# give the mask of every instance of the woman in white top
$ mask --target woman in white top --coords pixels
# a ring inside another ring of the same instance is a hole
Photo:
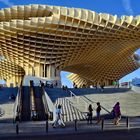
[[[59,126],[65,127],[65,125],[62,118],[62,114],[61,105],[58,105],[58,107],[55,112],[55,116],[56,114],[55,119],[55,120],[53,124],[54,129],[55,127],[61,125]]]

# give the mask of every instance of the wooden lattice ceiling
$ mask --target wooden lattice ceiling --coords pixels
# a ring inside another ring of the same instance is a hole
[[[93,11],[83,9],[75,8],[70,8],[54,6],[38,5],[26,5],[24,6],[16,6],[0,10],[0,49],[1,55],[10,60],[18,65],[26,63],[53,64],[59,69],[69,71],[77,74],[81,77],[86,79],[98,81],[105,79],[106,80],[116,80],[133,71],[139,67],[139,66],[134,60],[132,56],[135,51],[140,47],[140,16],[133,17],[131,16],[123,16],[119,19],[115,14],[115,16],[108,14],[102,13],[98,14]]]
[[[13,76],[21,76],[25,75],[25,73],[24,69],[16,64],[11,62],[11,61],[6,60],[2,60],[1,62],[0,60],[0,78],[3,79],[7,79]]]

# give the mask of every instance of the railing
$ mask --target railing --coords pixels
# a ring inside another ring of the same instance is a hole
[[[22,82],[23,82],[22,80],[19,88],[18,91],[14,105],[13,112],[13,122],[17,121],[17,117],[19,121],[21,117],[22,103]]]
[[[87,116],[87,112],[82,112],[80,109],[73,105],[73,102],[71,101],[66,97],[65,99],[69,102],[71,106],[72,106],[78,111],[82,114],[86,116],[85,117]]]
[[[77,99],[77,103],[79,103],[80,98],[83,102],[84,100],[85,106],[86,111],[87,110],[89,103],[87,99],[83,96],[78,96],[71,91],[69,90],[71,97],[75,97],[73,98]],[[95,108],[92,109],[97,110]]]
[[[57,99],[55,104],[56,106],[61,105],[62,107],[63,121],[67,122],[72,121],[76,120],[74,119],[81,120],[86,120],[87,114],[88,113],[83,112],[72,103],[74,102],[72,102],[67,98],[69,97],[64,97],[66,98],[59,98]],[[52,112],[54,113],[54,116],[56,116],[56,112]],[[55,122],[55,119],[54,120]]]
[[[20,89],[19,87],[18,91],[14,105],[13,112],[13,116],[14,122],[17,116],[17,114],[18,116],[20,111],[19,110],[19,103],[20,93]]]
[[[68,90],[70,92],[70,96],[73,97],[77,97],[77,95],[75,95],[72,91]]]
[[[85,102],[85,109],[87,109],[89,104],[91,103],[91,104],[97,104],[97,102],[94,102],[91,100],[84,95],[83,96],[78,96],[75,94],[72,91],[69,90],[71,97],[74,97],[75,99],[77,99],[77,103],[79,103],[79,99],[82,99]],[[100,105],[102,109],[105,110],[107,113],[110,114],[111,112],[101,105]],[[93,110],[96,110],[93,106]],[[91,102],[89,103],[89,102]]]
[[[127,116],[120,120],[120,122],[118,125],[114,124],[112,119],[108,119],[106,120],[103,118],[101,119],[101,123],[93,125],[94,126],[96,125],[95,129],[94,127],[92,128],[96,130],[96,129],[98,125],[98,129],[102,131],[107,130],[111,129],[109,130],[113,131],[111,130],[119,130],[117,129],[125,130],[125,129],[129,130],[130,128],[133,129],[138,129],[136,128],[140,129],[140,118],[138,117],[129,117]],[[78,124],[80,121],[76,120],[74,122],[74,127],[75,131],[81,130],[83,128],[79,127],[77,126],[83,126]],[[84,126],[83,129],[84,127],[90,130],[92,129],[90,125],[89,129],[88,127]],[[136,119],[136,122],[135,122],[132,120],[137,118],[139,118],[138,122]],[[112,123],[112,128],[111,126]],[[87,133],[87,130],[86,131]]]
[[[81,121],[78,121],[77,119],[72,122],[72,125],[68,125],[65,123],[66,124],[66,128],[74,128],[73,130],[76,132],[94,132],[99,132],[103,131],[108,130],[114,131],[121,130],[122,132],[130,129],[140,129],[140,118],[138,121],[134,122],[132,121],[137,117],[125,117],[127,118],[123,118],[120,122],[120,125],[117,126],[112,123],[112,120],[106,120],[102,119],[100,124],[98,124],[90,125]],[[29,123],[28,126],[23,123],[23,125],[21,122],[20,126],[17,122],[15,129],[17,130],[13,133],[19,134],[21,132],[26,134],[28,130],[28,133],[32,133],[33,134],[33,129],[37,130],[38,127],[38,132],[36,130],[34,133],[46,132],[47,133],[54,134],[59,132],[60,133],[59,129],[52,129],[52,125],[47,122],[48,121],[44,122],[43,120],[41,127],[42,125],[43,129],[40,129],[40,124],[36,123]],[[65,129],[65,132],[63,131],[61,131],[61,134],[63,134],[67,131],[67,132],[71,132],[72,129]],[[8,133],[6,130],[6,134]]]
[[[97,102],[94,102],[88,98],[84,95],[83,97],[87,99],[87,100],[93,104],[96,103],[97,105]],[[109,113],[110,115],[111,112],[101,105],[100,105],[102,109]]]
[[[51,100],[44,88],[44,86],[41,86],[42,94],[43,92],[42,98],[45,111],[46,116],[47,114],[48,119],[52,119],[52,116],[54,108],[53,102]]]
[[[78,101],[76,102],[79,103],[79,96],[78,96],[71,91],[69,90],[67,91],[70,93],[70,97],[74,98]]]
[[[33,87],[33,83],[30,83],[30,105],[31,115],[31,119],[35,120],[36,118],[37,120],[37,115],[35,103],[34,91]]]

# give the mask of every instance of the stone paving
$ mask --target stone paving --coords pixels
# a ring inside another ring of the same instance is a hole
[[[127,119],[123,118],[120,123],[121,124],[117,126],[112,123],[114,121],[110,119],[108,120],[104,120],[104,125],[102,130],[102,123],[98,124],[97,125],[95,120],[94,119],[93,124],[87,124],[87,122],[85,121],[78,121],[77,124],[77,132],[98,132],[102,131],[119,130],[123,130],[140,129],[140,118],[130,118],[129,121],[129,129],[126,124],[126,120]],[[44,121],[36,121],[32,122],[25,122],[19,123],[19,135],[36,134],[46,134],[46,122]],[[66,123],[66,127],[64,128],[59,127],[55,128],[52,127],[51,122],[49,122],[48,131],[47,133],[50,134],[60,134],[71,133],[75,133],[75,122],[70,122]],[[10,123],[1,123],[0,126],[0,136],[6,135],[8,136],[12,135],[16,135],[16,124]]]
[[[37,134],[20,135],[6,136],[0,136],[0,139],[3,140],[48,140],[46,139],[51,140],[79,140],[77,139],[84,140],[140,140],[140,129],[137,129],[133,130],[123,130],[111,131],[89,132],[78,132],[61,134],[41,134],[43,133]]]

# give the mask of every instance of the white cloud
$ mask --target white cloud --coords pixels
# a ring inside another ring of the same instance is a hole
[[[0,0],[0,2],[10,7],[14,5],[13,3],[8,0]]]
[[[123,0],[123,6],[125,10],[128,14],[133,15],[134,14],[131,4],[131,0]]]

